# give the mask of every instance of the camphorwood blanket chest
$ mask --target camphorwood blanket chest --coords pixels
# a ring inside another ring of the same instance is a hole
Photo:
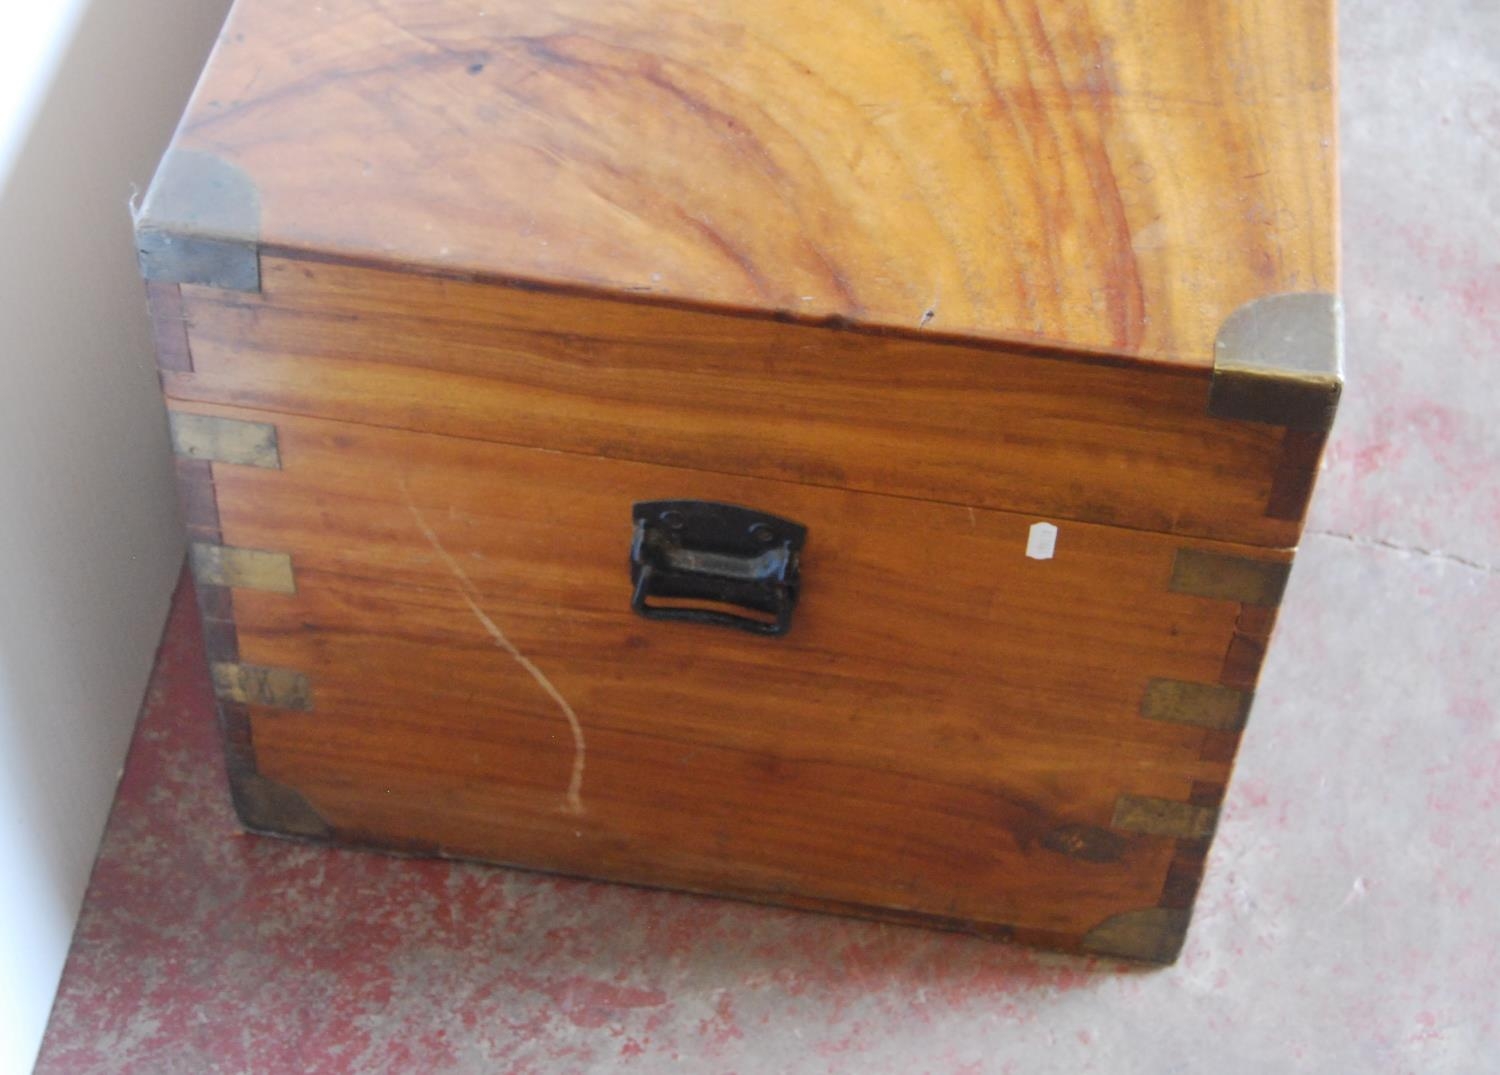
[[[1331,0],[471,0],[239,0],[136,220],[234,802],[250,829],[404,852],[453,856],[958,929],[1070,950],[1169,962],[1179,951],[1340,388]]]

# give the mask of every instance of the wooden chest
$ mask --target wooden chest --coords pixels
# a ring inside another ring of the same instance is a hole
[[[395,0],[240,0],[136,220],[235,803],[250,829],[413,853],[455,856],[958,929],[1072,950],[1169,962],[1178,953],[1340,388],[1330,0],[620,0]]]

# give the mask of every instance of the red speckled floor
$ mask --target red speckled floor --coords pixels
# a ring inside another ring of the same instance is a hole
[[[929,932],[466,865],[336,851],[240,834],[229,809],[197,633],[180,593],[94,877],[37,1070],[54,1073],[360,1072],[505,1073],[639,1072],[1068,1073],[1241,1075],[1500,1072],[1500,365],[1500,6],[1489,0],[1398,5],[1346,0],[1341,17],[1350,382],[1309,534],[1298,559],[1184,955],[1172,969],[1137,971]]]

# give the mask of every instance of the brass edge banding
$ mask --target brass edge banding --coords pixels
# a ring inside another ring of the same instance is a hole
[[[279,469],[281,465],[276,427],[269,424],[170,410],[168,414],[171,439],[174,453],[188,458],[273,469]]]
[[[1185,547],[1176,552],[1169,587],[1171,592],[1261,606],[1276,606],[1280,603],[1291,568],[1290,563],[1264,560]]]
[[[1146,835],[1182,839],[1201,839],[1211,836],[1215,827],[1218,812],[1216,808],[1160,798],[1125,794],[1117,799],[1111,825],[1113,829]]]
[[[1157,907],[1151,907],[1119,914],[1107,919],[1087,932],[1081,943],[1083,950],[1093,954],[1166,964],[1174,962],[1184,943],[1191,916],[1189,911]]]
[[[304,673],[290,669],[260,666],[229,662],[215,662],[210,666],[216,696],[225,701],[305,711],[312,709],[312,692],[309,679]]]
[[[1208,407],[1210,416],[1280,425],[1291,429],[1327,431],[1332,426],[1343,384],[1343,315],[1339,297],[1328,292],[1274,294],[1245,304],[1228,317],[1217,335]]]
[[[1219,731],[1238,731],[1244,726],[1252,700],[1252,693],[1216,684],[1199,683],[1163,678],[1153,678],[1148,684],[1141,703],[1140,714],[1147,719],[1189,725]]]
[[[260,205],[255,186],[241,169],[211,154],[172,147],[162,159],[135,220],[137,251],[142,276],[148,280],[251,292],[260,290],[259,245]]]
[[[282,594],[296,593],[295,578],[290,554],[196,542],[190,545],[189,560],[195,581],[200,584],[259,590]]]

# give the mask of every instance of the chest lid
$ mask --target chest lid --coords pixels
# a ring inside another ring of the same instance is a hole
[[[1222,326],[1239,307],[1266,296],[1336,290],[1331,0],[1169,0],[1144,6],[1118,0],[982,3],[971,0],[715,0],[554,0],[394,0],[239,0],[137,223],[147,274],[165,264],[179,280],[254,289],[257,250],[605,293],[703,308],[1208,371]]]

